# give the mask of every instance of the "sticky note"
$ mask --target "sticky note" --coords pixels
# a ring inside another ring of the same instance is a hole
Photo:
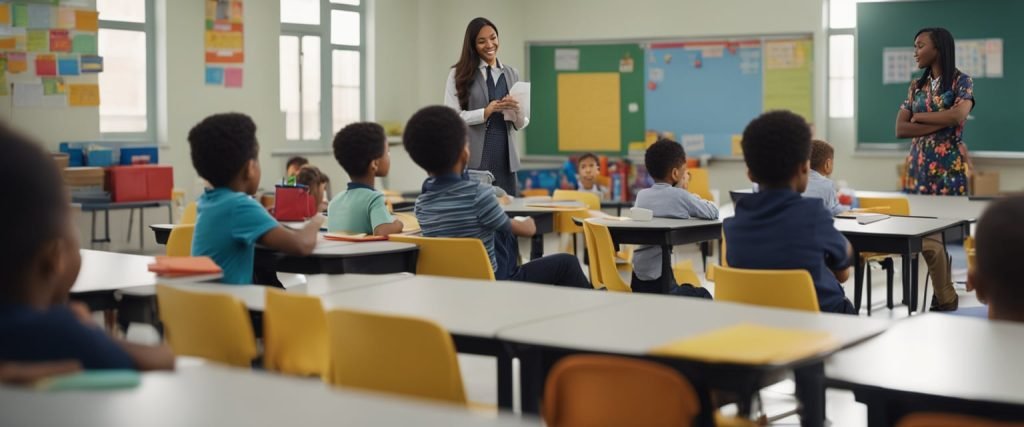
[[[0,6],[0,25],[9,26],[12,24],[11,19],[11,4],[7,3],[2,3]]]
[[[62,95],[66,94],[66,88],[65,84],[64,79],[60,78],[42,78],[43,88],[43,93],[45,96]]]
[[[243,83],[243,68],[225,68],[225,87],[234,88],[241,88]]]
[[[16,49],[17,43],[17,37],[0,37],[0,50],[12,50]]]
[[[206,67],[205,80],[206,85],[211,85],[222,86],[224,83],[224,69],[219,67]]]
[[[75,27],[75,9],[64,7],[58,8],[56,23],[56,28],[67,29],[71,29]]]
[[[72,41],[67,30],[58,29],[50,31],[50,44],[49,49],[53,52],[70,52],[72,49]]]
[[[79,63],[78,56],[72,55],[63,55],[58,58],[58,73],[62,76],[72,76],[79,75]]]
[[[43,30],[29,30],[27,33],[27,50],[30,52],[49,52],[49,31]]]
[[[100,102],[99,92],[99,88],[98,84],[70,84],[68,88],[69,97],[68,102],[70,106],[99,106]]]
[[[98,13],[94,11],[80,10],[75,10],[75,29],[79,31],[98,32]]]
[[[23,72],[27,71],[27,55],[22,52],[12,52],[7,54],[7,71],[13,74],[23,73]]]
[[[93,55],[82,55],[80,58],[80,65],[82,73],[97,73],[103,71],[103,58],[99,56]]]
[[[13,27],[27,27],[29,22],[28,15],[28,10],[26,4],[13,4]]]
[[[48,29],[52,27],[52,22],[51,15],[52,7],[47,5],[29,4],[27,9],[28,23],[28,28],[35,28]]]
[[[98,53],[97,38],[95,34],[76,34],[72,40],[72,51],[76,53],[92,55],[96,55]]]
[[[57,76],[57,63],[55,55],[38,55],[35,60],[36,72],[36,76]]]

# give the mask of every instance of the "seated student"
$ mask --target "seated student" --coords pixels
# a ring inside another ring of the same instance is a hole
[[[326,190],[330,178],[316,167],[311,165],[306,165],[299,169],[295,177],[297,185],[298,184],[307,186],[312,197],[319,202],[317,206],[317,212],[323,212],[327,210],[328,204]]]
[[[309,164],[309,162],[307,158],[300,156],[295,156],[290,158],[289,158],[286,164],[286,173],[285,178],[291,178],[296,177],[300,169],[305,166]]]
[[[230,284],[247,284],[253,282],[255,244],[259,243],[273,250],[300,256],[310,255],[316,245],[318,231],[324,220],[323,215],[316,215],[300,230],[294,231],[279,224],[252,196],[257,191],[261,176],[258,158],[259,147],[256,137],[256,125],[249,116],[238,113],[223,113],[209,116],[193,127],[188,134],[192,162],[198,174],[212,185],[198,200],[198,215],[193,239],[192,256],[210,256],[223,270],[222,282]]]
[[[368,122],[352,123],[340,130],[336,135],[333,142],[334,156],[349,176],[351,180],[346,191],[339,194],[330,202],[328,209],[328,231],[333,232],[342,232],[383,236],[403,232],[403,223],[391,215],[387,208],[385,195],[373,188],[375,177],[387,177],[390,167],[390,157],[385,132],[379,124]]]
[[[0,370],[3,381],[28,381],[46,373],[68,372],[78,369],[136,369],[141,370],[174,369],[174,355],[168,346],[144,346],[112,337],[95,324],[85,304],[68,302],[69,293],[79,273],[81,262],[78,237],[63,180],[50,155],[41,149],[42,144],[28,139],[0,124],[0,145],[5,153],[0,157],[0,180],[10,184],[3,187],[2,194],[4,200],[17,201],[17,205],[0,210],[0,220],[5,224],[18,224],[7,229],[0,240]]]
[[[811,136],[810,129],[803,118],[789,111],[771,111],[753,120],[744,131],[741,144],[749,178],[759,184],[759,192],[741,198],[735,205],[735,216],[724,221],[723,228],[728,247],[727,262],[731,267],[751,269],[805,269],[812,277],[821,311],[856,314],[853,305],[845,296],[841,283],[849,278],[852,248],[847,240],[833,225],[832,215],[826,210],[820,200],[801,197],[807,186],[810,163]]]
[[[833,215],[850,210],[848,206],[844,206],[839,203],[834,185],[830,178],[834,164],[834,148],[826,142],[821,140],[812,140],[811,147],[811,167],[806,190],[801,194],[805,197],[818,198],[822,200],[826,209]]]
[[[597,156],[591,153],[585,153],[578,160],[578,175],[579,181],[578,190],[597,194],[600,199],[604,200],[608,198],[610,194],[607,188],[599,185],[597,179],[600,171]]]
[[[530,237],[537,231],[532,218],[521,221],[508,218],[491,188],[466,178],[464,174],[469,158],[466,124],[453,109],[442,106],[430,106],[420,110],[408,121],[402,143],[415,163],[427,171],[430,176],[423,184],[422,193],[416,200],[415,212],[424,236],[478,238],[483,242],[498,280],[512,280],[577,287],[591,287],[581,269],[577,258],[568,254],[558,254],[544,257],[519,266],[509,265],[512,251],[508,245],[515,241],[514,236]],[[496,249],[496,241],[503,247]]]
[[[968,282],[976,291],[979,300],[988,304],[988,319],[1024,322],[1024,287],[1020,278],[1018,259],[1024,248],[1024,231],[1019,222],[1024,215],[1024,195],[1015,195],[994,201],[983,213],[977,225],[975,241],[976,259],[975,268],[968,273]]]
[[[655,217],[686,219],[692,218],[705,219],[714,219],[718,217],[718,210],[713,202],[704,200],[687,190],[688,183],[685,151],[679,143],[668,139],[661,139],[650,146],[645,153],[645,165],[654,181],[654,185],[637,193],[635,206],[653,211]],[[673,276],[663,277],[662,270],[662,251],[659,246],[642,245],[634,252],[631,286],[633,292],[652,293],[667,293],[678,287]]]

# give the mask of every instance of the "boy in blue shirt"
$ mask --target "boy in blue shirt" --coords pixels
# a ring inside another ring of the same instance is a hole
[[[759,185],[759,192],[744,197],[736,203],[735,216],[724,221],[723,228],[728,247],[727,262],[731,267],[753,269],[803,269],[808,271],[813,279],[821,311],[852,314],[856,314],[852,304],[845,296],[841,283],[848,279],[852,258],[852,248],[844,236],[834,227],[831,214],[818,199],[801,197],[807,186],[810,167],[811,131],[803,118],[789,111],[773,111],[761,115],[746,126],[741,144],[749,178]]]
[[[487,251],[497,280],[512,280],[574,287],[591,288],[577,258],[568,254],[550,255],[518,266],[511,262],[517,250],[515,236],[530,237],[537,231],[532,217],[522,221],[509,219],[499,204],[491,187],[466,178],[464,174],[470,155],[465,122],[453,109],[442,106],[430,106],[420,110],[408,121],[403,138],[403,145],[415,163],[427,171],[430,176],[423,184],[422,194],[416,199],[415,212],[424,237],[459,237],[480,239]]]
[[[973,270],[968,272],[968,288],[974,288],[980,301],[987,304],[987,317],[994,320],[1024,322],[1024,288],[1021,284],[1019,268],[1019,256],[1024,250],[1024,227],[1020,227],[1020,220],[1024,215],[1024,196],[1018,195],[994,201],[983,213],[978,223],[976,233],[976,264]],[[960,309],[969,312],[978,309]]]
[[[390,168],[390,159],[386,137],[384,130],[379,124],[368,122],[352,123],[340,130],[336,135],[333,142],[334,156],[350,178],[347,190],[337,195],[328,205],[328,231],[384,236],[402,232],[403,228],[402,222],[394,218],[387,209],[385,195],[373,188],[375,177],[386,177]]]
[[[812,140],[811,149],[810,168],[807,187],[803,193],[803,197],[820,198],[823,202],[824,206],[833,216],[849,210],[849,206],[844,206],[839,203],[833,181],[829,178],[832,173],[834,165],[834,149],[827,142],[820,140]]]
[[[688,183],[685,152],[680,143],[667,139],[661,139],[650,146],[645,153],[645,165],[655,183],[652,187],[638,192],[635,203],[636,207],[652,210],[654,217],[685,219],[694,218],[701,219],[716,219],[719,211],[713,202],[704,200],[687,190]],[[634,252],[631,286],[633,292],[650,293],[669,293],[677,288],[674,277],[662,274],[662,249],[658,246],[642,245]]]
[[[261,173],[258,157],[259,146],[256,137],[256,125],[249,116],[238,113],[225,113],[209,116],[191,129],[188,136],[193,164],[198,174],[212,185],[198,200],[198,213],[192,247],[192,256],[210,256],[223,270],[222,282],[230,284],[247,284],[253,282],[254,254],[255,244],[259,243],[273,250],[300,256],[309,255],[316,246],[318,230],[325,219],[320,215],[313,217],[301,230],[293,231],[279,224],[252,196],[258,189]]]
[[[17,224],[8,228],[0,242],[0,370],[7,371],[0,380],[7,381],[30,381],[44,375],[83,369],[137,369],[141,370],[174,369],[174,354],[166,345],[154,347],[135,344],[110,337],[92,320],[85,304],[68,302],[69,294],[79,272],[81,261],[77,230],[74,225],[62,177],[49,155],[36,143],[0,125],[0,145],[5,150],[0,159],[0,181],[7,183],[1,190],[3,200],[17,201],[17,205],[0,210],[0,221],[5,224]],[[11,368],[20,371],[20,375],[10,375]]]

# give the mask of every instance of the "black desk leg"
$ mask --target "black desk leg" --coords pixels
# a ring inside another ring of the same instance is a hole
[[[908,316],[912,314],[912,304],[910,304],[911,298],[911,288],[916,287],[916,283],[912,284],[911,260],[912,256],[909,252],[901,254],[902,272],[901,272],[903,284],[903,301],[907,306],[908,312]]]
[[[854,303],[855,311],[859,314],[862,303],[862,297],[864,284],[865,266],[860,252],[855,249],[854,252],[854,293],[855,291]],[[867,283],[866,286],[870,287],[872,283]],[[870,306],[869,308],[869,315],[870,313]]]
[[[105,222],[105,237],[104,242],[109,243],[111,242],[109,229],[110,227],[110,223],[109,218],[110,212],[109,208],[104,210]]]
[[[911,269],[911,300],[909,306],[911,312],[916,312],[919,298],[919,288],[918,284],[919,276],[919,265],[918,254],[915,253],[913,257]]]
[[[544,238],[543,234],[538,233],[531,237],[531,248],[530,259],[533,260],[543,257],[544,247]]]
[[[498,403],[499,408],[511,411],[513,407],[513,358],[509,349],[503,348],[497,356],[497,381]]]
[[[520,379],[521,413],[537,415],[540,413],[540,400],[545,382],[544,362],[541,350],[536,348],[520,348],[517,354],[520,361]]]
[[[799,402],[800,420],[802,427],[823,427],[825,423],[825,404],[824,367],[823,363],[818,363],[801,368],[795,370],[796,396]]]
[[[97,242],[95,228],[96,228],[96,212],[94,209],[91,213],[92,219],[91,234],[91,238],[90,247],[93,248],[96,242]]]
[[[662,280],[663,285],[667,287],[671,283],[675,283],[671,260],[672,260],[672,245],[662,245]],[[670,289],[663,289],[661,293],[667,294],[672,290]],[[665,280],[665,278],[672,278],[672,280]]]
[[[711,250],[710,245],[710,241],[705,241],[700,243],[700,248],[702,257],[702,261],[703,271],[707,272],[707,258],[709,255]]]
[[[144,240],[143,236],[144,230],[144,212],[145,208],[140,207],[139,234],[138,234],[140,241],[140,252],[144,251]]]

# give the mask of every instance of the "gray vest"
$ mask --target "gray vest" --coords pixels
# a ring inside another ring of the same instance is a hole
[[[470,142],[470,158],[468,168],[475,169],[480,167],[484,144],[486,127],[486,122],[475,125],[468,126],[468,134]],[[478,68],[473,83],[470,88],[467,111],[486,108],[488,102],[488,90],[485,78]],[[515,145],[515,136],[516,130],[512,122],[506,121],[508,130],[508,142],[510,170],[514,172],[520,169],[520,163]],[[503,65],[502,72],[509,89],[519,80],[518,71],[507,65]],[[501,114],[500,111],[493,114]]]

